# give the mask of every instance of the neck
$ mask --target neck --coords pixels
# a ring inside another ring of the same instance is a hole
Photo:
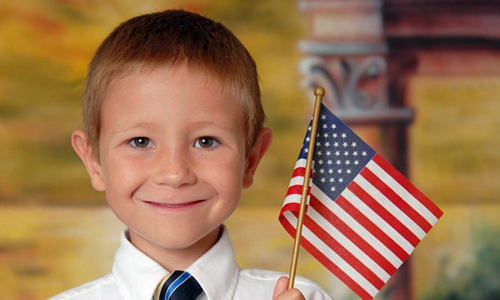
[[[154,260],[169,272],[173,272],[175,270],[185,270],[199,258],[215,245],[219,238],[222,232],[222,226],[220,226],[192,245],[188,247],[180,249],[166,249],[147,240],[133,231],[129,230],[129,240],[134,246]]]

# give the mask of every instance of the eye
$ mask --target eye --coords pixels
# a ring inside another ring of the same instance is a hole
[[[155,146],[153,142],[148,138],[144,137],[137,137],[132,139],[131,139],[128,144],[135,148],[155,148]]]
[[[210,137],[202,137],[197,139],[194,145],[195,147],[209,149],[216,147],[221,144],[214,138]]]

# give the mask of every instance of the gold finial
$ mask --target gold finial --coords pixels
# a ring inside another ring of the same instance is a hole
[[[322,87],[319,86],[315,88],[314,92],[315,96],[324,96],[325,94],[325,89]]]

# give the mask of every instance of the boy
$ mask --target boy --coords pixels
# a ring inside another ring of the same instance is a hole
[[[122,24],[110,34],[98,49],[89,67],[83,110],[85,130],[76,130],[72,136],[72,145],[86,166],[94,189],[105,192],[109,206],[128,229],[121,234],[121,243],[115,257],[112,272],[102,278],[56,296],[52,300],[71,299],[211,299],[330,299],[315,283],[300,278],[296,280],[297,289],[286,290],[287,279],[276,272],[257,270],[238,270],[227,230],[222,224],[236,208],[242,189],[251,186],[257,165],[271,143],[272,131],[263,127],[264,114],[260,101],[260,92],[255,63],[243,45],[223,25],[193,13],[172,10],[136,17]],[[176,298],[182,293],[190,294],[185,298]]]

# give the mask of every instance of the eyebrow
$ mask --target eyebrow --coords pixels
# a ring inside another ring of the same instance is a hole
[[[231,127],[222,125],[220,124],[216,124],[212,122],[204,121],[203,121],[195,123],[192,127],[195,129],[202,128],[209,126],[211,126],[219,128],[226,131],[230,131],[231,129]]]
[[[212,122],[208,121],[200,121],[202,122],[197,122],[191,126],[193,130],[194,129],[197,129],[204,128],[208,126],[219,128],[226,131],[231,131],[232,128],[229,126],[225,126],[220,124],[216,124]],[[139,128],[152,129],[158,129],[160,126],[155,123],[151,122],[139,122],[139,123],[132,125],[134,126],[126,127],[125,129],[117,131],[115,132],[123,132]]]
[[[135,124],[132,126],[128,126],[119,130],[116,130],[115,133],[121,133],[129,131],[135,129],[139,128],[152,129],[157,129],[159,126],[154,123],[148,122],[142,122]],[[126,122],[125,124],[127,124]]]

